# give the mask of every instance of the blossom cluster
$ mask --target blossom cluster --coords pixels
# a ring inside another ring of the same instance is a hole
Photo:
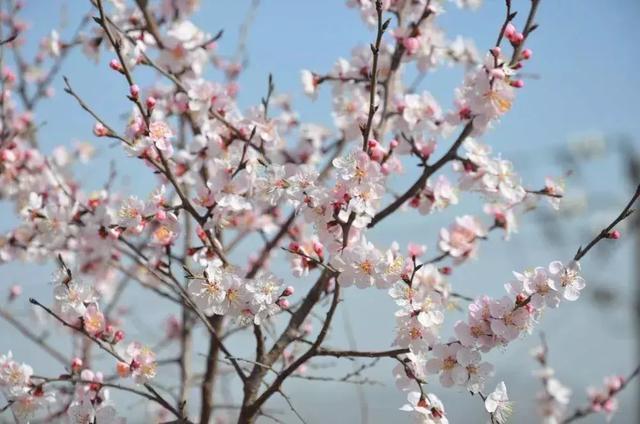
[[[305,121],[296,112],[291,97],[276,91],[272,77],[260,104],[242,107],[239,77],[247,64],[218,50],[218,35],[211,35],[193,23],[198,0],[169,0],[147,5],[148,2],[90,1],[96,16],[89,28],[68,40],[54,30],[43,40],[34,63],[7,65],[2,70],[0,198],[11,203],[20,222],[0,236],[0,261],[44,262],[57,256],[60,269],[53,275],[53,308],[34,302],[71,330],[85,348],[59,379],[35,378],[29,366],[17,364],[9,354],[0,358],[0,390],[11,403],[11,410],[24,421],[54,401],[73,422],[122,423],[109,397],[113,379],[148,389],[152,399],[186,423],[191,404],[185,397],[193,377],[213,379],[220,350],[245,385],[242,414],[259,412],[268,393],[283,392],[264,376],[281,359],[283,369],[276,374],[302,373],[325,339],[343,288],[382,289],[396,302],[394,346],[402,352],[393,371],[396,384],[408,397],[403,408],[421,422],[447,424],[446,410],[437,396],[423,391],[423,384],[436,375],[443,387],[458,387],[483,397],[486,410],[496,422],[503,422],[511,409],[504,382],[486,397],[483,391],[495,367],[482,358],[488,351],[504,347],[532,329],[545,309],[576,300],[585,286],[577,260],[515,273],[504,296],[496,299],[480,295],[469,305],[466,317],[455,323],[454,337],[440,334],[446,315],[458,295],[447,280],[453,269],[479,256],[482,242],[493,230],[502,229],[507,239],[517,231],[519,215],[545,196],[556,210],[564,192],[563,184],[547,178],[539,191],[528,189],[513,164],[481,140],[510,110],[523,86],[522,72],[533,51],[523,47],[532,27],[534,9],[521,33],[508,15],[497,44],[481,52],[469,38],[450,38],[439,24],[446,3],[438,0],[347,0],[377,32],[375,45],[356,47],[325,74],[303,69],[300,87],[312,100],[326,87],[331,96],[333,129]],[[86,103],[65,78],[65,89],[95,120],[91,131],[96,143],[116,142],[131,162],[145,166],[157,178],[145,196],[120,191],[113,172],[102,188],[87,192],[73,168],[92,161],[95,148],[90,144],[56,148],[49,155],[39,148],[35,136],[37,126],[32,113],[68,49],[76,46],[127,84],[121,93],[129,103],[124,123],[109,124]],[[127,284],[137,283],[181,309],[181,318],[170,315],[159,349],[176,342],[185,356],[190,351],[191,330],[203,323],[213,342],[205,377],[189,375],[188,358],[180,358],[182,392],[173,411],[153,387],[160,363],[149,339],[124,344],[125,328],[131,324],[127,309],[116,307]],[[407,246],[381,246],[370,230],[397,210],[423,218],[459,206],[465,196],[479,196],[486,214],[460,213],[449,226],[438,229],[436,258],[426,259],[427,246],[420,240]],[[414,71],[425,75],[445,66],[460,67],[466,75],[455,90],[453,105],[444,104],[422,85],[407,86],[403,77]],[[239,364],[222,343],[235,329],[254,328],[257,360]],[[280,328],[277,321],[295,292],[306,292],[304,279],[320,272],[319,280],[302,300],[280,337],[267,337]],[[324,297],[336,296],[314,344],[309,322],[311,311]],[[113,373],[105,374],[89,365],[91,347],[98,347],[114,359]],[[548,415],[555,415],[565,396],[547,375]],[[592,394],[594,408],[612,411],[615,388]],[[403,174],[411,174],[416,161],[420,175],[409,189],[396,195],[393,188]],[[20,6],[0,23],[22,34],[26,24],[19,19]],[[295,284],[276,274],[278,254],[286,255]],[[149,87],[137,86],[138,70],[152,68],[159,76]],[[51,77],[20,80],[24,72],[38,76],[50,60],[54,72]],[[50,385],[66,382],[74,385],[73,395],[60,390],[55,398]],[[203,380],[202,415],[206,423],[209,384]],[[455,0],[459,8],[476,9],[481,0]],[[24,84],[35,84],[35,98],[24,93]],[[211,82],[208,72],[212,67],[224,76]],[[249,254],[237,254],[236,245],[249,246]],[[395,14],[397,26],[382,18]]]

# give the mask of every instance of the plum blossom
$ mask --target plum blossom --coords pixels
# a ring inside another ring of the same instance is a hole
[[[342,286],[348,287],[355,284],[359,288],[363,289],[376,285],[380,287],[386,284],[380,277],[384,269],[384,259],[382,253],[370,242],[363,237],[359,242],[348,246],[339,254],[335,256],[332,262],[335,267],[341,272],[338,278],[338,283]]]
[[[555,283],[556,289],[562,292],[563,298],[569,301],[574,301],[578,299],[581,291],[586,285],[585,280],[580,275],[581,268],[578,261],[570,261],[567,266],[563,265],[560,261],[554,261],[549,264],[549,271]]]
[[[512,404],[509,400],[505,383],[501,381],[496,387],[494,391],[487,395],[485,401],[485,409],[490,413],[493,420],[498,424],[502,424],[506,423],[512,413]]]
[[[424,424],[448,424],[448,420],[445,415],[445,411],[442,402],[438,399],[436,395],[430,393],[423,395],[419,392],[413,391],[408,393],[407,397],[408,403],[401,407],[400,410],[413,413],[415,421],[416,422]]]
[[[441,250],[448,253],[453,257],[459,260],[463,260],[467,258],[474,258],[477,248],[477,239],[486,236],[487,231],[484,225],[476,218],[470,215],[466,215],[455,219],[455,223],[450,226],[449,229],[442,228],[440,231],[440,239],[439,246]]]

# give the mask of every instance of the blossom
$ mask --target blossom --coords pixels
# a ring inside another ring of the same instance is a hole
[[[338,277],[338,281],[340,285],[347,287],[354,284],[359,288],[367,288],[374,285],[382,286],[386,284],[380,277],[384,269],[383,257],[380,251],[370,242],[363,238],[359,242],[349,246],[333,259],[333,263],[336,268],[342,272]]]
[[[400,410],[416,414],[416,421],[425,424],[448,424],[448,420],[445,415],[445,411],[442,402],[438,399],[436,395],[430,393],[423,395],[419,392],[413,391],[408,393],[407,397],[408,403],[402,406]]]
[[[462,347],[459,343],[453,343],[449,344],[438,344],[433,347],[432,351],[433,357],[426,362],[426,371],[431,374],[439,374],[440,383],[445,387],[450,387],[456,384],[465,384],[468,380],[468,374],[464,365],[458,363],[457,354]]]
[[[487,395],[485,401],[485,407],[495,421],[499,424],[506,423],[512,412],[512,404],[509,400],[505,383],[504,382],[500,382],[494,391]]]
[[[130,374],[134,379],[137,384],[145,384],[156,376],[157,369],[156,354],[150,349],[137,342],[131,342],[126,348],[122,354],[128,361],[128,363]]]
[[[157,149],[163,152],[167,157],[171,157],[173,154],[173,147],[170,142],[170,140],[173,136],[173,133],[170,128],[167,124],[161,121],[155,121],[149,124],[149,139],[153,142]]]
[[[98,305],[95,303],[91,303],[86,309],[82,317],[82,320],[85,331],[94,336],[104,331],[105,327],[105,318],[103,313],[99,309]]]
[[[557,290],[562,291],[563,298],[569,301],[574,301],[578,299],[581,291],[586,285],[585,280],[579,275],[581,270],[579,261],[571,261],[566,267],[559,261],[554,261],[549,264],[549,270],[554,281]]]
[[[441,250],[448,253],[453,257],[459,259],[464,259],[470,257],[474,257],[477,247],[477,239],[486,236],[487,231],[483,224],[476,218],[470,215],[466,215],[455,219],[455,223],[447,229],[444,228],[440,230],[440,239],[439,246]]]
[[[516,308],[513,300],[509,296],[505,296],[489,304],[492,317],[490,321],[491,329],[494,333],[504,341],[509,342],[517,338],[523,330],[527,328],[530,318],[528,310],[525,306]]]
[[[225,271],[217,263],[210,263],[207,268],[204,278],[193,279],[189,285],[189,290],[197,305],[206,312],[220,315],[224,315],[228,313],[237,313],[247,301],[248,298],[244,283],[239,277],[231,272]]]
[[[308,96],[313,99],[317,98],[317,80],[314,74],[307,70],[301,70],[301,79],[304,93]]]

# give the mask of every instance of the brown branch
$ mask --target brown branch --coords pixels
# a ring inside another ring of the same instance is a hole
[[[375,98],[377,87],[377,81],[378,61],[382,37],[390,22],[389,20],[382,22],[382,0],[376,0],[377,26],[377,33],[375,43],[370,46],[373,56],[373,60],[371,74],[371,80],[369,94],[369,111],[366,125],[362,131],[363,141],[363,151],[367,152],[368,146],[368,142],[374,115],[378,108],[375,104]]]
[[[635,192],[633,196],[619,215],[614,219],[612,223],[605,228],[584,248],[580,247],[574,257],[574,261],[578,261],[585,255],[599,242],[604,239],[609,238],[609,235],[616,225],[631,215],[634,211],[632,208],[633,205],[640,196],[640,185],[638,185]]]
[[[473,129],[473,121],[469,121],[465,126],[460,134],[448,151],[434,164],[425,166],[422,173],[416,182],[404,193],[393,202],[376,214],[368,225],[368,228],[372,228],[385,218],[394,212],[406,202],[418,193],[426,185],[427,179],[447,163],[452,160],[456,159],[457,155],[457,150],[471,133]]]

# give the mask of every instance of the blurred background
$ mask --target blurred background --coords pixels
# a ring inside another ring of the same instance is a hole
[[[455,269],[449,280],[455,291],[473,296],[483,293],[500,295],[512,272],[571,258],[577,249],[617,215],[640,182],[640,120],[637,113],[640,82],[638,49],[640,4],[637,0],[543,0],[537,19],[540,26],[527,41],[535,56],[527,65],[529,76],[511,112],[482,140],[513,162],[528,188],[543,188],[545,176],[566,177],[567,195],[559,213],[545,206],[522,217],[519,231],[507,242],[496,232],[481,246],[479,258]],[[514,342],[508,350],[487,356],[497,369],[487,391],[504,379],[515,406],[514,423],[537,422],[534,399],[541,383],[531,373],[538,368],[529,351],[539,344],[539,332],[544,331],[549,345],[549,360],[559,379],[574,391],[569,410],[586,403],[585,387],[601,385],[603,376],[629,373],[640,361],[640,235],[638,218],[625,221],[618,241],[604,240],[582,263],[588,285],[581,300],[547,312],[532,335]],[[244,107],[257,104],[266,91],[267,74],[272,72],[277,93],[290,93],[300,120],[332,127],[330,93],[325,89],[315,102],[304,96],[299,77],[301,68],[326,73],[340,56],[349,57],[353,46],[369,43],[375,35],[342,0],[286,0],[254,2],[249,0],[203,1],[194,23],[209,32],[225,31],[218,48],[231,58],[238,53],[238,35],[248,13],[250,24],[246,39],[247,67],[240,79],[239,104]],[[99,151],[98,161],[75,169],[87,192],[102,187],[109,174],[109,161],[113,160],[119,173],[114,187],[122,192],[146,196],[154,185],[154,177],[115,147],[91,134],[93,122],[62,89],[62,75],[68,76],[77,92],[110,123],[122,123],[130,105],[124,98],[127,88],[121,78],[108,68],[108,54],[95,65],[74,49],[54,83],[55,96],[41,103],[37,111],[40,145],[49,153],[56,146],[88,141]],[[308,423],[405,422],[408,417],[398,410],[406,396],[394,387],[391,371],[396,363],[383,359],[363,374],[373,383],[364,385],[291,379],[283,387]],[[327,344],[333,347],[378,350],[389,348],[393,335],[395,305],[384,291],[348,289],[344,293],[344,301]],[[463,213],[482,214],[480,202],[468,195],[444,213],[424,217],[411,210],[393,217],[372,232],[371,238],[383,247],[395,240],[404,248],[409,241],[428,245],[427,258],[436,253],[437,231]],[[451,3],[440,20],[450,39],[459,34],[474,38],[479,51],[485,52],[493,43],[504,16],[503,0],[486,0],[478,11],[459,10]],[[25,50],[35,52],[38,40],[56,26],[66,38],[89,8],[88,1],[32,0],[27,2],[21,18],[31,23],[31,43]],[[13,283],[23,285],[25,294],[13,308],[27,323],[32,312],[26,300],[30,295],[50,303],[52,264],[13,264],[0,265],[0,283],[4,294]],[[132,288],[122,302],[131,308],[133,328],[127,329],[130,339],[164,333],[160,323],[176,309]],[[482,423],[487,420],[481,401],[464,392],[441,388],[436,381],[427,387],[442,399],[451,423]],[[12,349],[16,358],[32,365],[40,375],[61,372],[5,322],[0,319],[0,353]],[[463,80],[461,69],[441,69],[423,79],[420,88],[431,92],[444,108],[452,104],[453,90]],[[620,397],[620,409],[613,423],[640,423],[638,379]],[[309,375],[344,376],[355,364],[348,362],[324,361],[321,369],[309,368]],[[115,396],[124,408],[131,407],[130,422],[143,422],[147,412],[133,400]],[[0,230],[5,231],[16,223],[12,209],[4,201],[0,209]],[[278,400],[268,406],[281,413],[284,422],[297,422],[286,405]],[[221,385],[227,401],[237,403],[240,398],[237,386]],[[284,260],[274,262],[274,272],[293,282]],[[414,180],[417,171],[407,165],[406,176],[396,181],[399,188]],[[461,313],[450,313],[441,334],[446,337]],[[51,338],[66,353],[62,330],[51,330]],[[206,353],[204,331],[196,336],[196,352]],[[513,8],[526,15],[528,0],[513,0]],[[236,253],[241,259],[257,247],[248,243]],[[232,342],[241,349],[249,340],[239,337]],[[604,422],[603,416],[593,416],[583,422]],[[293,281],[301,294],[305,282]]]

